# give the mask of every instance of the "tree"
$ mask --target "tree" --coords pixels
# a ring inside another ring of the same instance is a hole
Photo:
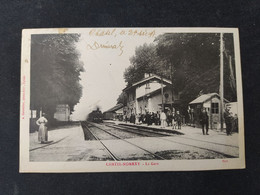
[[[79,60],[79,53],[77,52],[75,43],[79,41],[80,34],[47,34],[43,35],[32,35],[31,40],[31,102],[30,107],[39,111],[41,109],[49,115],[49,117],[53,117],[57,104],[68,104],[73,112],[74,105],[78,103],[82,93],[82,87],[79,82],[80,78],[80,72],[84,71],[83,65]]]
[[[218,52],[216,52],[219,47],[217,34],[191,33],[169,33],[156,37],[157,46],[157,52],[159,56],[163,59],[167,60],[168,64],[170,65],[172,70],[171,75],[172,80],[174,89],[176,93],[180,92],[184,89],[186,85],[189,80],[194,80],[193,76],[194,77],[198,77],[202,73],[210,69],[215,67],[218,63]]]
[[[156,37],[157,47],[157,55],[168,62],[171,67],[171,77],[175,93],[181,93],[181,98],[185,105],[186,104],[197,96],[202,91],[204,93],[219,92],[219,68],[220,60],[219,56],[220,52],[220,33],[167,33]],[[226,44],[225,54],[231,56],[234,69],[234,57],[233,38],[232,34],[224,34],[225,46]],[[225,97],[230,100],[236,100],[236,93],[230,91],[230,81],[225,78]],[[228,71],[228,61],[225,57],[225,70]],[[230,74],[226,71],[225,76]]]
[[[166,72],[163,68],[163,64],[164,62],[163,60],[158,58],[156,50],[156,46],[153,44],[145,44],[136,48],[135,53],[135,55],[130,58],[130,61],[131,65],[125,70],[124,74],[125,82],[128,83],[128,86],[142,79],[144,75],[144,73],[155,73],[159,75],[164,75],[165,77]]]

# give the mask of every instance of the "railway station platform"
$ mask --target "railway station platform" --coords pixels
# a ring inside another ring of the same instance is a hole
[[[96,140],[85,141],[82,127],[80,122],[69,125],[61,126],[54,129],[50,129],[48,133],[49,142],[45,144],[40,144],[38,141],[38,132],[30,133],[30,148],[29,146],[30,161],[46,162],[65,161],[93,161],[106,159],[102,145]],[[237,157],[239,152],[238,145],[238,135],[236,132],[231,136],[227,136],[224,132],[212,130],[209,130],[209,135],[202,135],[201,129],[183,125],[181,130],[172,130],[171,126],[163,129],[159,126],[152,125],[148,127],[144,124],[140,125],[116,121],[105,121],[104,125],[107,123],[111,123],[126,127],[131,126],[153,129],[155,131],[172,131],[172,135],[166,138],[160,139],[156,137],[139,137],[131,139],[131,142],[136,142],[136,144],[147,144],[146,146],[149,150],[153,148],[156,141],[157,148],[154,148],[160,152],[166,149],[164,147],[168,150],[173,147],[175,149],[179,147],[183,150],[186,148],[191,151],[195,148],[204,148],[227,155]],[[107,140],[104,142],[113,148],[119,149],[122,147],[116,147],[120,140]],[[168,149],[164,139],[167,139],[176,144],[171,143]]]
[[[30,161],[65,161],[69,159],[73,155],[77,155],[86,148],[86,143],[84,139],[84,134],[80,124],[80,122],[70,125],[66,125],[55,128],[48,131],[48,142],[43,144],[39,143],[38,138],[38,132],[30,133],[30,143],[29,147],[30,153]]]
[[[218,130],[213,130],[209,129],[208,133],[210,134],[208,135],[203,135],[202,133],[202,129],[200,128],[190,126],[186,125],[181,127],[181,129],[173,129],[170,125],[170,127],[161,128],[161,126],[155,125],[151,125],[147,126],[147,124],[135,124],[127,122],[119,121],[107,120],[103,122],[113,123],[119,125],[140,127],[160,131],[167,131],[181,135],[184,137],[194,138],[198,138],[204,141],[204,140],[208,140],[213,141],[217,143],[221,143],[230,145],[238,147],[239,144],[238,139],[238,133],[234,132],[231,136],[227,136],[225,130],[224,131]]]

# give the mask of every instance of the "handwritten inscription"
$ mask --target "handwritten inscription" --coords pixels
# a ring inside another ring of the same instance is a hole
[[[115,35],[115,33],[116,29],[110,30],[95,29],[91,29],[93,30],[90,30],[89,35],[92,36],[111,36]]]
[[[147,37],[151,38],[155,36],[155,30],[151,30],[143,29],[145,30],[139,29],[117,29],[113,28],[115,29],[91,29],[89,33],[90,36],[99,36],[97,37],[106,36],[112,36],[116,37],[117,35],[124,36],[138,36]]]
[[[136,36],[140,36],[147,37],[151,38],[155,36],[155,30],[151,31],[143,30],[135,30],[131,29],[129,30],[122,30],[120,31],[120,35]]]
[[[92,50],[103,49],[107,49],[118,50],[120,51],[119,56],[121,56],[123,54],[124,50],[123,51],[124,45],[123,47],[123,42],[121,41],[117,44],[111,44],[107,41],[106,43],[99,43],[96,41],[92,44],[87,44],[87,48],[91,49]]]
[[[136,37],[143,37],[152,38],[156,36],[155,30],[143,29],[119,29],[113,28],[115,29],[91,29],[88,34],[89,36],[94,37],[113,37],[113,38],[117,37],[117,43],[111,43],[110,41],[102,42],[97,39],[92,43],[88,43],[87,45],[87,49],[94,50],[103,49],[118,50],[118,56],[122,56],[122,55],[124,52],[124,47],[123,40],[120,40],[120,36],[121,37],[123,38],[127,36]]]

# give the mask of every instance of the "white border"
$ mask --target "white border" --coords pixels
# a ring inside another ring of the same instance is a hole
[[[164,171],[190,171],[205,170],[228,169],[241,169],[245,168],[245,154],[244,131],[243,101],[242,88],[241,67],[238,29],[234,28],[116,28],[121,30],[126,29],[124,30],[134,29],[139,30],[143,29],[158,30],[162,33],[210,33],[234,33],[234,46],[236,67],[237,89],[238,108],[239,128],[239,158],[233,159],[229,158],[227,163],[223,163],[223,159],[188,160],[154,160],[151,162],[159,162],[159,166],[105,166],[106,161],[64,162],[29,162],[29,128],[30,82],[30,60],[31,34],[77,33],[83,33],[91,29],[102,29],[111,30],[115,28],[58,28],[54,29],[24,29],[22,32],[22,44],[21,67],[21,79],[20,114],[20,162],[19,171],[23,173],[50,172],[50,173],[79,172],[125,172]],[[25,77],[25,84],[22,82]],[[142,161],[132,161],[135,162],[144,162]]]

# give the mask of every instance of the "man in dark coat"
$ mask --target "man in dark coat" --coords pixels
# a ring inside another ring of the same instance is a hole
[[[167,114],[167,124],[168,126],[172,126],[172,115],[170,111],[168,111]]]
[[[206,111],[206,108],[203,108],[202,113],[200,115],[200,122],[202,126],[202,132],[204,136],[205,134],[204,128],[206,127],[206,135],[209,135],[208,132],[209,120],[208,122],[209,118],[208,115]]]
[[[147,124],[148,126],[151,125],[151,115],[148,111],[146,114]]]
[[[175,117],[175,119],[177,123],[178,129],[182,129],[181,128],[182,117],[179,111],[177,111]]]
[[[233,124],[233,119],[231,111],[230,113],[230,108],[232,107],[227,106],[224,113],[224,117],[226,126],[226,132],[227,136],[232,134]]]

